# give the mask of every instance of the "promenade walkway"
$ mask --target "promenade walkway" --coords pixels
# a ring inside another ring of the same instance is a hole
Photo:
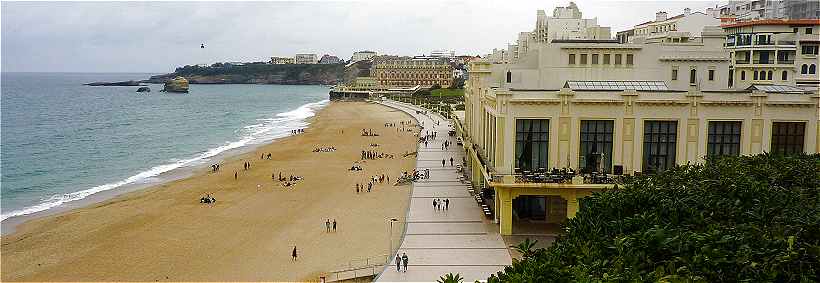
[[[379,282],[433,282],[446,273],[459,273],[468,282],[483,280],[511,263],[510,254],[496,226],[486,219],[481,209],[468,191],[469,186],[458,181],[459,174],[455,166],[451,166],[449,160],[452,156],[455,165],[461,164],[463,151],[448,134],[450,127],[447,120],[437,115],[416,114],[416,110],[423,110],[412,105],[391,101],[383,101],[382,104],[404,111],[413,116],[426,127],[420,132],[433,131],[437,132],[437,138],[425,147],[422,143],[419,147],[416,167],[420,170],[430,168],[430,179],[414,183],[406,223],[405,234],[398,249],[398,254],[406,253],[409,259],[408,272],[397,272],[394,259],[375,280]],[[433,208],[432,201],[436,198],[446,198],[450,199],[449,210],[439,212]],[[448,150],[442,150],[441,145],[445,140],[452,143]],[[442,159],[447,159],[446,165],[442,166]]]

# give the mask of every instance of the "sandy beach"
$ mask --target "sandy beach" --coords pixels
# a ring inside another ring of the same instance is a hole
[[[248,153],[225,160],[218,173],[206,168],[191,177],[127,194],[90,206],[33,220],[19,226],[13,234],[2,237],[2,281],[317,281],[320,275],[352,260],[387,253],[388,229],[386,218],[404,218],[409,202],[410,186],[394,186],[386,182],[375,185],[372,192],[356,193],[356,184],[366,184],[371,176],[385,174],[393,181],[404,171],[411,171],[415,165],[415,156],[404,158],[403,153],[416,151],[416,139],[412,132],[397,132],[396,128],[385,128],[384,123],[406,121],[411,117],[402,112],[375,104],[344,102],[333,102],[319,112],[305,133],[278,140]],[[360,160],[362,150],[372,150],[395,155],[394,159],[379,159],[360,162],[364,171],[348,171],[355,161]],[[270,176],[280,172],[285,178],[291,175],[304,177],[290,188]],[[324,224],[327,218],[338,221],[337,232],[326,233]],[[199,199],[210,193],[217,201],[213,204],[202,204]],[[362,128],[371,129],[380,135],[374,137],[361,135]],[[333,152],[312,152],[317,147],[336,147]],[[295,245],[299,251],[298,261],[291,261],[291,251]],[[260,159],[260,155],[271,153],[272,159]],[[402,234],[401,227],[395,227],[393,235]],[[251,162],[250,170],[243,169],[244,162]]]

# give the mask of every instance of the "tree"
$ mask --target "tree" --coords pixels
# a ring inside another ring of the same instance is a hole
[[[543,253],[536,253],[512,264],[489,278],[488,282],[593,282],[608,281],[631,282],[819,282],[820,275],[820,154],[790,156],[762,154],[753,156],[709,158],[701,165],[684,165],[657,174],[628,178],[619,189],[600,192],[584,199],[584,205],[574,218],[567,220],[564,233]],[[523,251],[531,250],[531,244],[521,245]]]
[[[436,281],[439,283],[460,283],[465,279],[459,275],[461,274],[455,273],[457,274],[449,273],[447,275],[441,276],[439,280]]]

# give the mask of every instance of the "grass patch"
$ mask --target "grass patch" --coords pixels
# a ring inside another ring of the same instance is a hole
[[[464,95],[464,89],[436,89],[431,91],[431,96],[434,96],[439,97],[437,96],[446,97],[463,97]]]

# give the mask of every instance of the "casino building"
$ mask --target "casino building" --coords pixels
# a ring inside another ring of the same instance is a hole
[[[583,204],[582,197],[613,186],[610,181],[620,175],[649,174],[665,170],[676,165],[702,162],[704,156],[756,154],[766,152],[783,154],[820,152],[820,97],[816,87],[797,86],[794,79],[737,81],[736,54],[725,50],[725,33],[721,27],[704,27],[698,37],[689,37],[685,40],[659,40],[649,43],[620,43],[616,40],[553,40],[549,42],[530,42],[526,52],[513,61],[474,60],[469,64],[465,95],[465,111],[456,113],[456,127],[467,153],[467,168],[474,186],[482,188],[482,197],[490,208],[502,235],[523,234],[574,216]]]

